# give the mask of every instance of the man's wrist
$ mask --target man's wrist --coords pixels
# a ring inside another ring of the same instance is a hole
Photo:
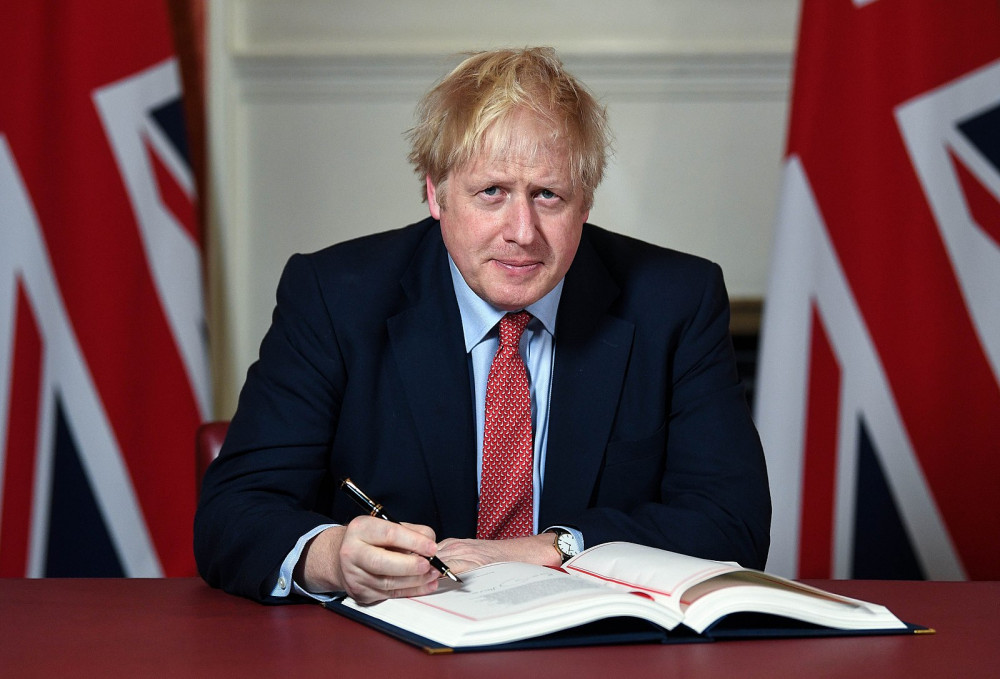
[[[581,552],[583,548],[582,537],[578,531],[566,526],[554,526],[542,531],[554,535],[552,546],[560,560],[560,565]]]
[[[528,561],[542,565],[557,568],[562,564],[562,559],[560,554],[555,547],[554,543],[556,536],[549,531],[544,531],[533,536],[533,539],[537,541],[537,556],[527,559]]]
[[[323,531],[335,524],[327,524],[317,526],[301,536],[279,566],[278,571],[274,578],[271,593],[272,597],[285,597],[293,592],[297,592],[301,588],[295,580],[299,565],[304,561],[303,555],[308,546]]]
[[[345,527],[341,525],[332,525],[313,537],[305,546],[294,570],[294,583],[308,593],[316,594],[339,591],[343,588],[335,572],[339,567],[339,549],[343,538]]]

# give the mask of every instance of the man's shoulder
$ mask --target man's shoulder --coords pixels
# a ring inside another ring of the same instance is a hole
[[[706,302],[714,308],[726,298],[725,285],[721,268],[708,259],[588,225],[578,255],[580,266],[568,274],[564,297],[571,294],[574,304],[581,304],[580,300],[606,300],[607,308],[611,314],[632,322],[645,333],[673,332],[672,327],[685,323],[698,314]]]
[[[421,272],[434,269],[439,261],[446,262],[443,243],[437,221],[428,219],[399,229],[372,234],[344,241],[310,253],[292,255],[285,267],[282,277],[283,287],[291,294],[301,294],[310,288],[316,288],[327,306],[369,307],[376,304],[390,304],[402,294],[401,281],[414,272]]]
[[[598,260],[601,261],[615,279],[630,278],[638,276],[660,276],[679,277],[711,275],[719,269],[718,265],[703,257],[655,244],[630,236],[614,232],[592,224],[586,224],[584,228],[584,239]]]
[[[341,267],[359,268],[363,270],[370,266],[376,265],[383,270],[393,268],[394,261],[404,265],[409,262],[422,244],[436,235],[440,239],[437,221],[430,217],[401,228],[364,235],[340,242],[304,256],[321,265],[336,264]]]

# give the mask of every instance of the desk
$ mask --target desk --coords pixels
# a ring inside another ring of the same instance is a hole
[[[731,642],[664,646],[655,645],[474,653],[431,657],[414,648],[313,605],[265,606],[215,591],[197,579],[125,580],[109,579],[0,580],[0,672],[4,677],[157,676],[191,678],[202,676],[264,676],[397,677],[447,679],[451,677],[615,677],[626,671],[628,676],[731,677],[926,677],[996,677],[1000,668],[1000,582],[929,582],[809,581],[829,590],[885,604],[903,619],[936,628],[936,635]]]

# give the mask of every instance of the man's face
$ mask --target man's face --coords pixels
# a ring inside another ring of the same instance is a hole
[[[576,254],[584,223],[589,215],[582,189],[574,192],[565,152],[540,150],[533,154],[518,154],[503,159],[479,158],[451,171],[447,177],[446,197],[440,196],[436,186],[427,178],[428,199],[431,215],[440,220],[444,243],[468,285],[482,299],[503,310],[517,310],[535,302],[551,291],[567,272]],[[541,141],[544,130],[532,120],[523,119],[514,132]]]

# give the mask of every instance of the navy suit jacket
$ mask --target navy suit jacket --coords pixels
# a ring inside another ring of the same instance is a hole
[[[272,324],[261,345],[259,360],[250,368],[222,453],[205,476],[195,527],[195,552],[201,574],[210,584],[259,600],[267,600],[280,564],[300,536],[321,523],[348,521],[360,511],[336,485],[337,478],[349,475],[401,520],[431,526],[439,538],[475,536],[477,504],[476,449],[472,378],[458,309],[438,221],[428,219],[403,229],[361,238],[290,259],[279,284]],[[770,503],[763,454],[737,374],[730,335],[728,301],[720,268],[707,261],[585,225],[580,247],[566,278],[557,318],[545,481],[540,504],[539,526],[572,525],[581,531],[587,545],[623,540],[763,568],[769,544]]]

